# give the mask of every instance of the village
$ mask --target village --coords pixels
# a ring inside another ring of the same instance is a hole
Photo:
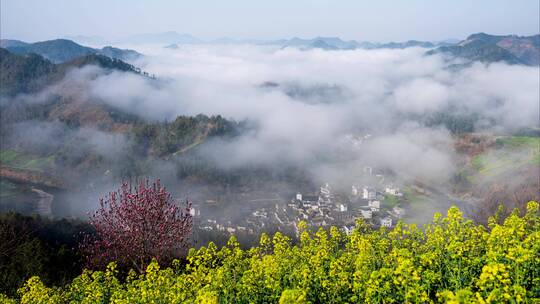
[[[256,204],[242,204],[242,213],[234,220],[226,216],[218,216],[208,211],[208,205],[205,209],[201,204],[194,204],[191,213],[194,218],[195,228],[210,232],[222,232],[232,234],[255,234],[266,231],[287,231],[298,233],[297,225],[300,221],[304,221],[311,227],[321,227],[336,226],[346,233],[350,233],[354,227],[357,220],[361,218],[367,223],[375,227],[393,227],[405,214],[405,208],[395,204],[385,204],[386,201],[398,201],[404,196],[399,188],[392,184],[362,185],[351,185],[348,192],[334,190],[330,183],[326,183],[313,193],[296,193],[293,197],[263,201]],[[368,167],[370,174],[372,169]]]

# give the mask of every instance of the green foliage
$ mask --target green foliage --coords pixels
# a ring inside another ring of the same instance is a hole
[[[441,111],[428,116],[425,120],[428,126],[443,126],[447,129],[453,134],[460,134],[474,132],[475,130],[474,126],[476,122],[479,118],[477,114],[453,114],[453,111]]]
[[[17,214],[8,213],[0,215],[0,294],[15,295],[16,290],[27,280],[33,276],[38,276],[48,284],[66,284],[79,274],[82,268],[77,253],[72,250],[77,244],[76,234],[88,228],[81,223],[72,222],[65,220],[55,221],[34,217],[28,217]]]
[[[181,153],[198,145],[208,138],[214,136],[230,136],[235,134],[236,122],[226,120],[219,115],[209,117],[201,114],[196,116],[178,116],[173,122],[155,123],[142,123],[133,128],[135,140],[144,150],[139,152],[145,152],[150,149],[151,153],[161,156]]]
[[[149,265],[145,274],[130,274],[124,283],[118,282],[114,263],[105,271],[85,272],[69,285],[61,289],[48,288],[36,277],[30,279],[19,291],[21,303],[221,303],[360,303],[526,303],[538,301],[540,297],[540,231],[539,204],[531,201],[524,216],[515,211],[501,223],[493,218],[487,228],[464,218],[460,210],[455,207],[449,209],[446,217],[436,213],[433,221],[422,229],[413,224],[400,223],[392,230],[385,229],[373,230],[360,221],[352,234],[346,235],[335,228],[310,232],[303,223],[299,224],[299,244],[293,245],[290,239],[279,233],[271,237],[263,233],[258,246],[243,251],[233,236],[228,244],[220,249],[212,243],[197,250],[191,248],[184,266],[178,260],[171,268],[161,269],[155,261]]]

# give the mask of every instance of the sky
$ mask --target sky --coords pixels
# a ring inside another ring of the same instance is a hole
[[[509,1],[505,0],[460,0],[444,1],[422,0],[396,1],[382,0],[378,1],[348,0],[279,0],[265,1],[239,0],[220,1],[216,0],[180,1],[166,0],[147,1],[139,0],[47,0],[1,0],[0,37],[4,39],[18,39],[28,41],[37,41],[70,36],[97,36],[108,39],[119,38],[135,34],[171,31],[190,34],[203,39],[213,39],[221,37],[270,39],[298,37],[333,36],[364,41],[402,41],[411,39],[426,40],[462,39],[473,33],[532,35],[540,32],[540,0]]]

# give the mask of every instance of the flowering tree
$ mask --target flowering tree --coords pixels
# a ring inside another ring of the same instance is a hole
[[[86,266],[93,268],[102,268],[110,262],[115,261],[120,267],[133,268],[142,273],[149,262],[154,258],[162,263],[167,261],[181,253],[187,243],[188,236],[192,227],[191,206],[190,202],[186,202],[186,206],[182,207],[173,200],[171,195],[160,183],[159,179],[150,185],[148,180],[140,181],[136,187],[124,182],[118,191],[109,193],[108,197],[100,200],[100,206],[90,219],[89,223],[95,230],[95,234],[86,234],[80,247],[86,259]]]

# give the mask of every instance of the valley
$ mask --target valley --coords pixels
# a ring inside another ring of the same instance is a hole
[[[132,1],[0,0],[0,304],[142,303],[277,303],[282,304],[339,303],[540,303],[540,4],[539,0],[369,1]]]

